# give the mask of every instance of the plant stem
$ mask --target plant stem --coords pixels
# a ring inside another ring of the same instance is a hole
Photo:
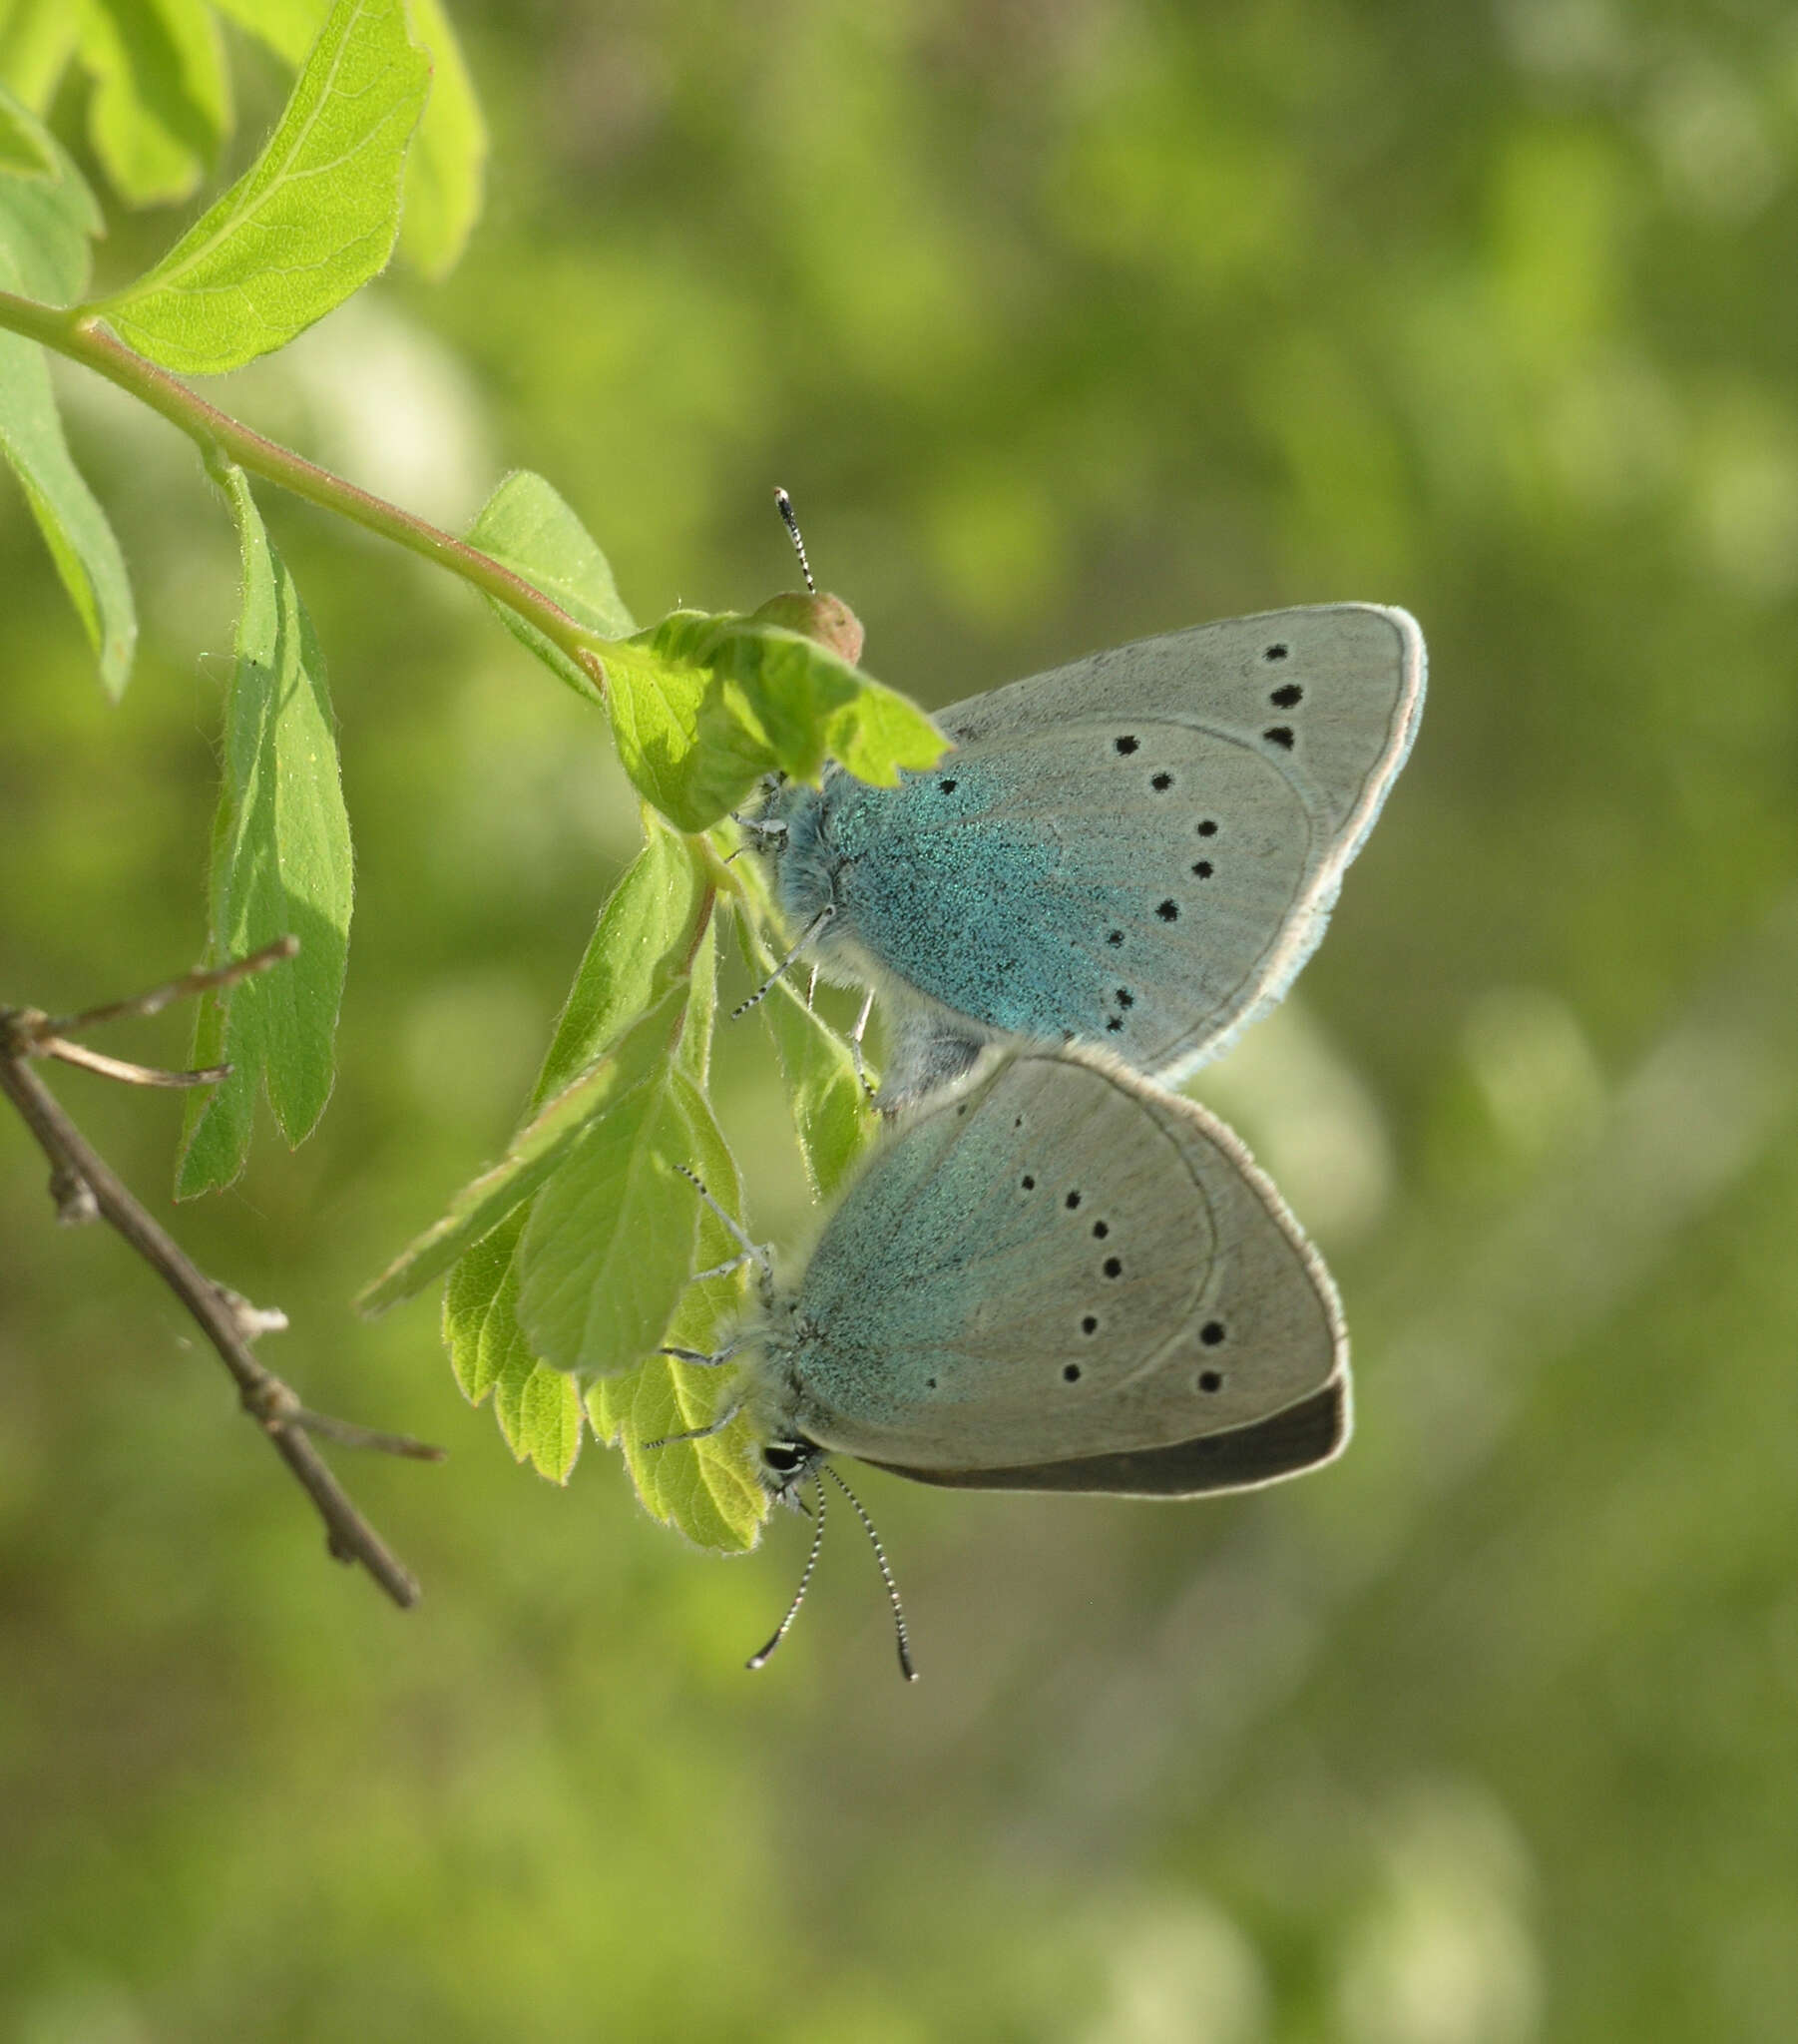
[[[354,485],[230,417],[168,372],[123,345],[95,316],[82,316],[0,290],[0,324],[98,372],[164,416],[195,441],[210,462],[222,456],[440,565],[512,609],[557,646],[602,692],[605,674],[599,648],[606,644],[513,570],[430,523]]]

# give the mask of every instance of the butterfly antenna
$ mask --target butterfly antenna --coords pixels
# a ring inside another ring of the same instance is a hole
[[[803,541],[788,494],[783,488],[776,486],[774,494],[777,509],[786,527],[797,556],[808,591],[815,596],[816,586],[811,573]]]
[[[829,1464],[822,1464],[824,1469],[843,1492],[862,1523],[872,1546],[893,1613],[899,1663],[904,1679],[912,1683],[918,1679],[910,1654],[907,1628],[900,1597],[881,1542],[869,1515],[846,1481]],[[822,1502],[822,1487],[820,1482],[820,1507]]]
[[[812,1473],[817,1492],[816,1524],[809,1554],[796,1591],[787,1611],[773,1635],[744,1665],[754,1672],[765,1666],[792,1626],[805,1596],[817,1563],[824,1531],[825,1511],[825,1494],[821,1477],[814,1466]]]
[[[835,902],[827,902],[817,913],[794,944],[754,992],[732,1010],[732,1020],[737,1019],[754,1007],[770,992],[790,964],[837,913]]]

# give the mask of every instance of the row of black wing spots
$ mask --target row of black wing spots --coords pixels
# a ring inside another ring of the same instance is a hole
[[[1273,689],[1267,699],[1274,709],[1289,711],[1297,707],[1303,700],[1303,689],[1298,683],[1288,682]],[[1291,725],[1282,723],[1267,727],[1262,734],[1263,741],[1288,753],[1294,749],[1296,735]],[[1288,659],[1290,649],[1285,643],[1277,642],[1266,647],[1260,656],[1264,665],[1276,665]]]
[[[1199,1330],[1199,1339],[1206,1347],[1217,1348],[1227,1340],[1227,1328],[1221,1320],[1213,1318],[1206,1321]],[[1225,1379],[1223,1372],[1215,1367],[1207,1367],[1199,1371],[1195,1381],[1199,1392],[1211,1394],[1222,1389]]]
[[[1212,877],[1215,870],[1214,861],[1208,857],[1201,857],[1192,863],[1190,870],[1193,875],[1202,880]],[[1218,823],[1214,817],[1202,817],[1196,825],[1196,834],[1203,839],[1214,838],[1218,832]]]
[[[1085,1194],[1077,1185],[1063,1192],[1060,1203],[1063,1213],[1074,1214],[1080,1212],[1085,1204]],[[1104,1258],[1099,1268],[1102,1277],[1114,1280],[1123,1276],[1124,1267],[1121,1259],[1114,1254]],[[1099,1332],[1102,1324],[1099,1314],[1089,1311],[1081,1315],[1080,1326],[1082,1334],[1090,1338]],[[1034,1171],[1024,1170],[1019,1179],[1019,1191],[1030,1194],[1039,1190],[1039,1179]],[[1103,1218],[1090,1223],[1091,1238],[1103,1242],[1111,1235],[1111,1224]],[[1063,1380],[1070,1384],[1078,1383],[1083,1373],[1079,1363],[1067,1363],[1062,1370]],[[1014,1120],[1014,1131],[1022,1131],[1026,1119],[1021,1115]]]

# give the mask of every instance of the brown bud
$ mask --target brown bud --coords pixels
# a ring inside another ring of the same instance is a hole
[[[784,593],[769,600],[754,612],[752,621],[776,625],[810,638],[852,666],[858,663],[864,641],[863,627],[853,612],[840,598],[829,594]]]

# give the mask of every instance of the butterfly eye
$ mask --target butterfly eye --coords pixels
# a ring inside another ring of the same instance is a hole
[[[800,1451],[787,1444],[771,1443],[763,1446],[761,1458],[765,1467],[777,1474],[790,1474],[801,1466],[804,1458]]]

